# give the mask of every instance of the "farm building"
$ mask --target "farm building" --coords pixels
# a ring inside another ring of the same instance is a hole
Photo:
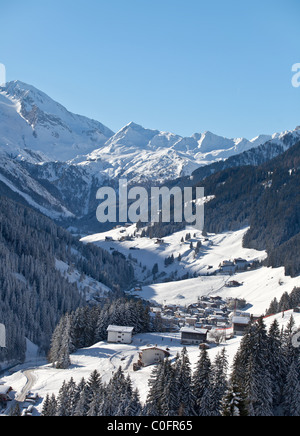
[[[107,330],[108,334],[108,343],[116,343],[131,344],[132,342],[133,332],[134,328],[132,327],[118,326],[114,325],[110,325]]]
[[[187,327],[183,327],[181,330],[181,343],[184,345],[198,345],[207,341],[207,336],[208,330],[204,329],[195,329]]]

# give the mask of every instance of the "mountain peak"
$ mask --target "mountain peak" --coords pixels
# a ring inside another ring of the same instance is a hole
[[[73,114],[64,107],[36,88],[23,82],[17,80],[8,83],[0,89],[2,99],[3,125],[1,131],[6,133],[0,139],[0,146],[5,150],[7,145],[16,147],[16,155],[20,154],[20,149],[29,149],[37,152],[41,152],[52,160],[57,161],[67,161],[73,159],[77,156],[87,154],[102,146],[115,133],[99,122],[80,115]]]

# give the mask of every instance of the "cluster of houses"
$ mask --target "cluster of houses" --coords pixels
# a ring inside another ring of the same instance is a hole
[[[219,266],[219,273],[229,275],[233,275],[238,272],[245,271],[250,267],[252,266],[252,263],[242,258],[236,258],[238,259],[230,260],[224,260]]]
[[[168,305],[152,307],[151,311],[156,317],[159,312],[165,331],[174,332],[180,332],[181,345],[196,345],[202,348],[208,346],[207,343],[219,337],[226,340],[238,335],[243,335],[252,318],[250,314],[237,309],[231,310],[230,308],[233,302],[229,300],[224,301],[218,296],[214,297],[211,296],[207,297],[203,297],[196,303],[185,308],[173,305]],[[158,346],[149,346],[139,350],[138,360],[134,365],[134,370],[156,364],[170,355],[168,349],[159,348]],[[133,339],[134,329],[133,327],[110,325],[107,330],[109,343],[131,344]]]
[[[164,331],[175,332],[180,332],[184,326],[193,329],[205,329],[210,332],[213,329],[227,329],[235,326],[232,319],[238,305],[238,300],[227,299],[225,300],[218,296],[206,296],[199,298],[198,302],[185,307],[171,304],[159,305],[151,308],[151,311],[155,314],[160,314],[162,321]],[[231,286],[240,286],[239,282],[234,282],[227,285]]]

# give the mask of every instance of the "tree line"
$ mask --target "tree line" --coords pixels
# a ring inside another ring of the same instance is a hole
[[[149,306],[140,300],[122,298],[109,301],[103,306],[83,307],[79,307],[76,311],[67,314],[62,317],[53,334],[48,359],[56,368],[65,369],[70,366],[70,354],[79,349],[89,347],[98,342],[107,340],[107,329],[109,325],[118,325],[134,327],[135,334],[161,330],[162,328],[162,319],[158,316],[151,318]]]
[[[300,306],[300,288],[295,287],[291,293],[285,292],[282,296],[279,301],[275,297],[272,301],[266,313],[267,316],[294,309]]]

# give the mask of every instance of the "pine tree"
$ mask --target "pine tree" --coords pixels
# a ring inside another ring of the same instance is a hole
[[[179,400],[180,393],[180,389],[177,376],[176,367],[170,363],[169,357],[163,361],[163,372],[164,376],[163,380],[164,386],[161,395],[161,410],[162,416],[178,416],[180,408],[180,398]]]
[[[70,398],[68,388],[66,381],[64,381],[62,387],[60,388],[57,400],[57,416],[71,416],[72,411],[70,405]]]
[[[142,412],[142,406],[141,404],[140,397],[138,389],[136,389],[132,394],[128,404],[125,411],[125,416],[141,416]]]
[[[88,404],[87,393],[85,388],[84,388],[80,390],[78,394],[79,396],[76,402],[76,405],[74,411],[74,416],[80,417],[83,416],[87,416],[88,410]]]
[[[153,368],[149,381],[149,390],[145,409],[145,413],[147,413],[147,416],[163,416],[162,406],[162,394],[164,390],[165,384],[166,373],[168,366],[164,363],[166,362],[162,362]]]
[[[247,364],[245,374],[245,386],[248,399],[249,411],[250,416],[273,416],[272,384],[269,370],[268,359],[268,338],[265,326],[262,318],[256,322],[254,333],[254,344],[250,350],[250,357]]]
[[[50,398],[49,394],[48,393],[45,400],[44,400],[42,409],[41,416],[52,416],[49,414]]]
[[[194,416],[195,414],[194,406],[195,402],[195,398],[192,389],[192,378],[191,367],[186,347],[185,349],[184,347],[177,362],[175,367],[178,390],[178,396],[179,406],[183,412],[183,416]]]
[[[15,406],[10,410],[9,415],[9,416],[13,417],[17,416],[21,416],[21,410],[19,402],[17,402]]]
[[[221,416],[221,403],[224,396],[226,392],[228,387],[227,378],[228,362],[225,349],[223,349],[220,354],[217,355],[213,364],[211,373],[210,382],[210,390],[211,404],[212,406],[210,416]]]
[[[283,354],[281,336],[278,321],[275,319],[271,326],[269,330],[268,351],[268,364],[271,380],[272,390],[273,406],[274,408],[278,407],[281,402],[282,398],[282,394],[284,383],[285,372],[284,371],[284,358]]]
[[[224,396],[221,403],[221,415],[225,417],[234,416],[238,416],[243,417],[248,416],[247,405],[245,395],[240,388],[231,381],[230,385],[228,390]]]
[[[300,416],[300,384],[299,363],[299,359],[293,362],[288,373],[284,390],[284,402],[283,407],[285,416],[290,416],[294,417],[296,416]]]
[[[192,383],[192,387],[193,395],[195,399],[194,409],[197,416],[200,416],[201,410],[201,403],[206,391],[210,389],[211,362],[209,358],[207,350],[205,348],[201,350],[200,357],[198,361],[196,369],[193,376]]]

